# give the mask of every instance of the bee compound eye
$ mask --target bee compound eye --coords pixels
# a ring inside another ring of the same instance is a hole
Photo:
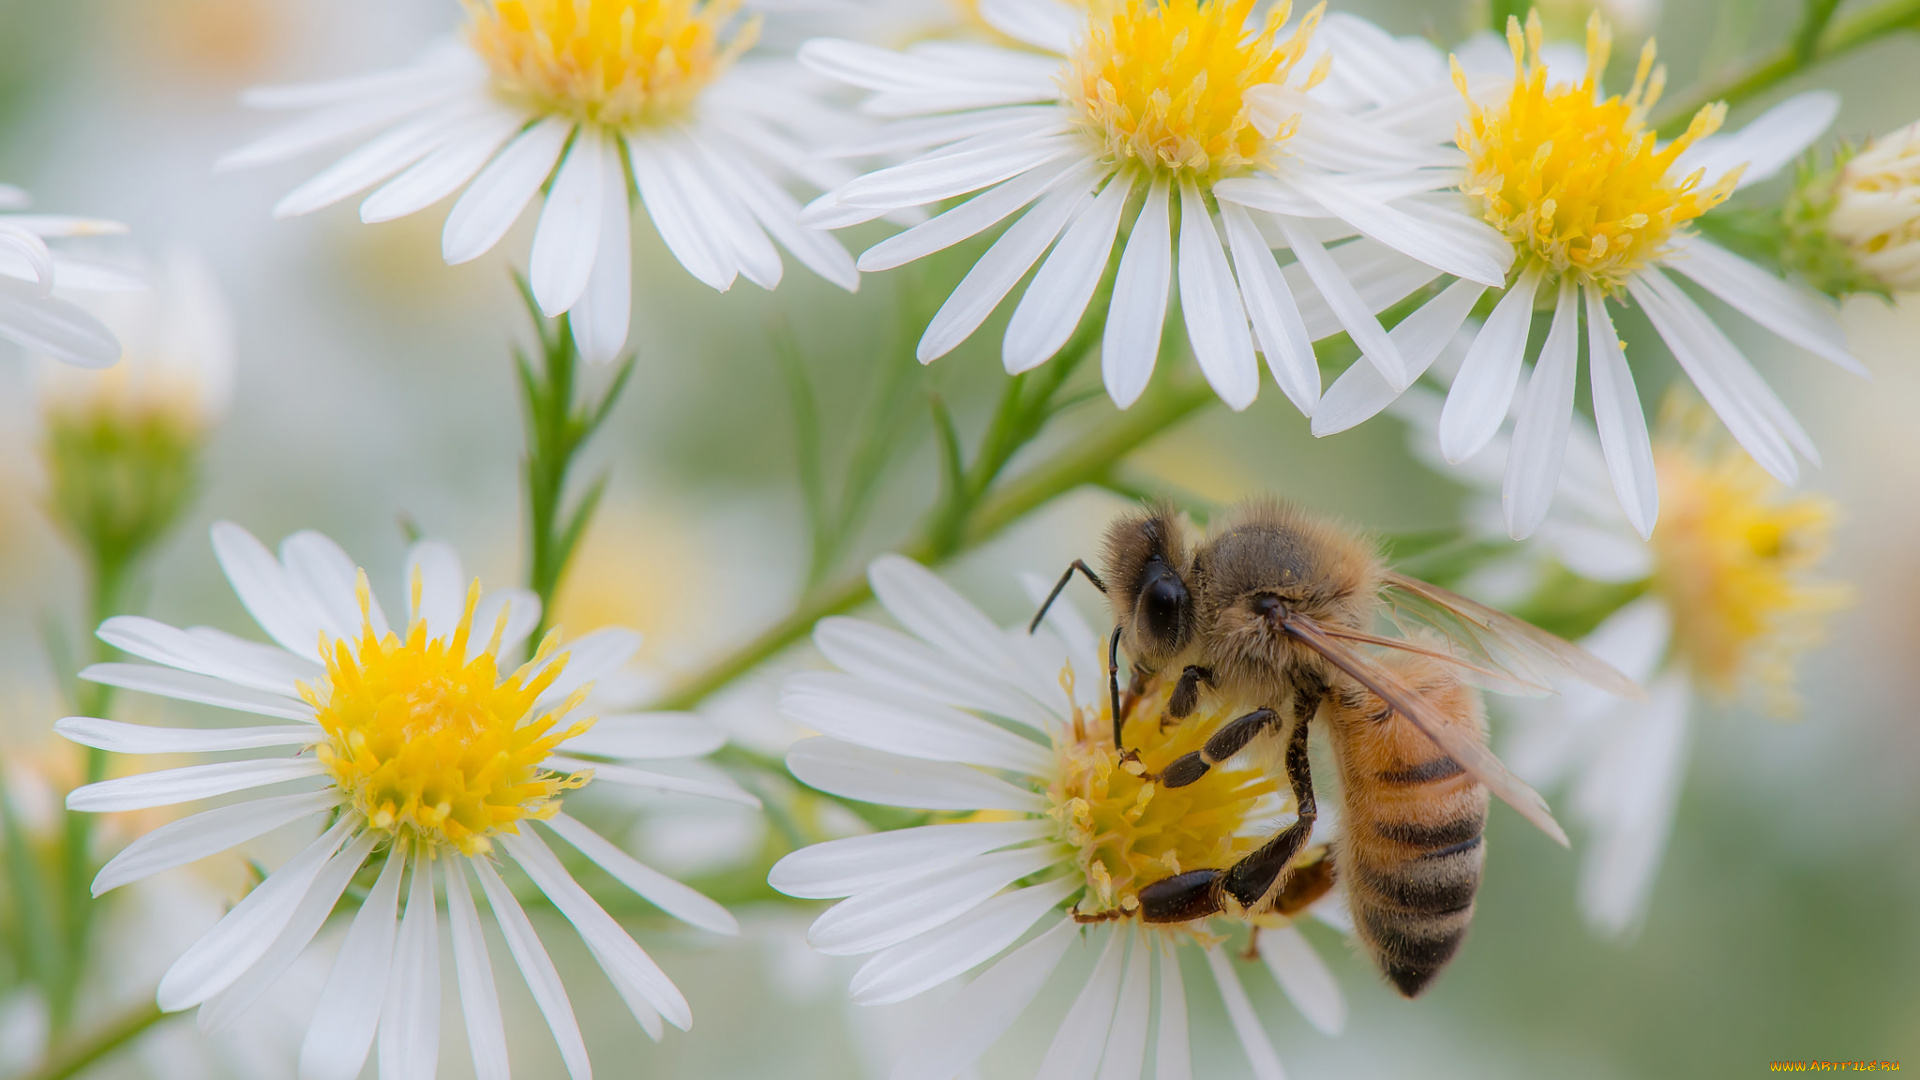
[[[1156,559],[1148,567],[1143,579],[1137,611],[1148,636],[1158,645],[1166,649],[1176,648],[1184,640],[1190,604],[1188,591],[1176,572]]]

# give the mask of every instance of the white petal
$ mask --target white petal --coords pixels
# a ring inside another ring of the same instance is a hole
[[[728,261],[755,284],[767,289],[775,289],[784,273],[780,257],[765,232],[723,185],[716,185],[714,171],[703,168],[699,151],[690,141],[683,137],[662,142],[662,160],[693,212],[695,226],[705,233],[711,250],[727,252]]]
[[[538,707],[553,707],[575,691],[616,671],[627,663],[641,648],[643,637],[637,632],[624,627],[602,627],[566,642],[564,648],[550,663],[559,663],[564,656],[565,670],[539,695]]]
[[[1226,954],[1217,945],[1206,949],[1206,956],[1235,1031],[1258,1080],[1284,1080],[1285,1072],[1266,1032],[1252,1006]]]
[[[551,319],[572,308],[584,292],[594,268],[602,232],[603,186],[608,174],[604,164],[612,152],[606,135],[596,127],[582,126],[553,177],[537,225],[529,259],[529,286],[544,315]]]
[[[357,595],[358,566],[336,542],[316,531],[305,530],[288,536],[280,544],[280,558],[292,588],[305,599],[307,608],[320,617],[322,627],[334,638],[356,635],[363,623]],[[369,596],[368,618],[377,634],[384,634],[389,627],[376,599]]]
[[[695,890],[641,863],[591,829],[565,814],[559,814],[545,822],[547,826],[597,865],[636,893],[668,914],[691,925],[722,934],[739,935],[739,923],[726,908]]]
[[[1375,366],[1391,385],[1401,389],[1412,383],[1412,372],[1383,327],[1321,243],[1301,220],[1276,215],[1276,221],[1291,250],[1337,319],[1367,360]]]
[[[943,924],[975,908],[1013,882],[1060,862],[1062,850],[1049,845],[991,853],[853,895],[822,914],[808,931],[808,941],[816,950],[831,955],[855,955],[884,949]]]
[[[1593,407],[1599,437],[1614,490],[1631,524],[1643,539],[1650,537],[1658,514],[1659,493],[1649,434],[1634,380],[1601,292],[1593,288],[1585,291],[1588,326],[1589,359]]]
[[[1170,188],[1164,177],[1155,179],[1135,220],[1119,266],[1105,325],[1101,354],[1103,381],[1111,398],[1120,409],[1130,406],[1144,391],[1152,375],[1160,348],[1173,269],[1170,212]]]
[[[322,870],[356,825],[352,816],[343,816],[333,827],[268,876],[223,916],[221,920],[173,963],[161,981],[155,998],[163,1011],[175,1011],[196,1005],[233,983],[265,953],[307,895]]]
[[[595,780],[662,792],[694,795],[718,799],[758,809],[761,805],[758,798],[732,784],[667,774],[553,754],[545,763],[548,767],[563,771],[592,771]]]
[[[238,687],[217,678],[143,664],[103,663],[89,666],[80,673],[80,677],[92,682],[161,695],[167,697],[278,718],[311,721],[315,715],[312,707],[280,695]]]
[[[1298,929],[1292,926],[1259,929],[1258,942],[1261,957],[1276,981],[1308,1022],[1325,1034],[1337,1036],[1343,1031],[1347,1016],[1347,1005],[1336,979],[1319,955]]]
[[[446,143],[467,117],[470,107],[462,104],[449,109],[439,109],[391,130],[351,152],[289,193],[274,206],[273,217],[282,219],[314,212],[358,193],[397,174]]]
[[[1049,721],[1045,713],[1030,699],[986,673],[902,633],[859,619],[829,616],[814,626],[813,643],[830,662],[867,683],[924,697],[933,702],[989,712],[1045,731]]]
[[[819,899],[844,897],[893,881],[956,864],[989,851],[1044,838],[1051,833],[1051,823],[1044,819],[1014,821],[954,823],[922,826],[828,841],[794,851],[775,864],[768,877],[769,885],[790,896]]]
[[[1024,1012],[1038,994],[1078,935],[1074,921],[1068,916],[994,965],[946,1003],[928,1029],[911,1041],[908,1052],[892,1071],[889,1080],[950,1080],[976,1062]]]
[[[380,874],[352,922],[323,989],[301,1049],[299,1064],[300,1080],[355,1080],[370,1052],[387,992],[397,930],[396,910],[401,877],[407,858],[398,844],[389,853]]]
[[[815,789],[862,801],[932,810],[1004,810],[1042,814],[1047,807],[1044,798],[966,765],[925,761],[877,752],[831,739],[811,738],[799,741],[789,749],[786,760],[795,777]]]
[[[881,1005],[906,1000],[969,970],[1010,946],[1079,887],[1066,877],[998,895],[950,922],[874,954],[855,974],[849,988],[852,1001],[862,1005]]]
[[[1188,336],[1197,362],[1212,388],[1230,408],[1240,412],[1252,403],[1258,392],[1259,372],[1238,289],[1201,193],[1189,177],[1180,182],[1182,218],[1178,243],[1180,296]]]
[[[303,745],[317,741],[324,735],[312,724],[267,727],[231,728],[165,728],[84,717],[67,717],[55,722],[54,731],[73,742],[117,753],[132,754],[217,752],[270,746]]]
[[[449,135],[446,143],[369,195],[359,208],[362,221],[370,224],[395,220],[419,211],[453,194],[474,177],[527,122],[520,113],[501,109],[486,112]]]
[[[1868,376],[1867,369],[1852,356],[1836,309],[1823,297],[1783,281],[1750,262],[1697,236],[1683,236],[1675,241],[1676,254],[1666,262],[1750,318],[1781,337],[1857,375]]]
[[[802,225],[798,202],[750,161],[733,151],[707,146],[709,166],[727,183],[734,195],[767,233],[785,249],[822,278],[850,292],[858,289],[858,275],[852,258],[839,242],[823,231]]]
[[[1456,337],[1485,289],[1476,283],[1459,279],[1396,325],[1389,334],[1418,380]],[[1334,381],[1314,413],[1312,431],[1317,438],[1347,430],[1378,414],[1400,396],[1370,363],[1354,363]]]
[[[1078,172],[1074,178],[1048,193],[1002,234],[965,276],[930,322],[917,347],[916,355],[923,364],[947,353],[971,335],[1047,249],[1087,202],[1086,172]]]
[[[292,965],[335,910],[345,890],[375,847],[379,835],[364,831],[328,859],[281,929],[261,928],[263,938],[271,942],[255,961],[245,954],[238,958],[250,965],[226,987],[202,1002],[196,1022],[202,1032],[213,1033],[224,1029],[243,1016],[271,989]]]
[[[379,1075],[385,1080],[434,1080],[438,1066],[440,1021],[439,934],[431,862],[415,858],[405,912],[400,924],[394,950],[393,969],[379,1023]]]
[[[570,324],[583,357],[592,364],[610,363],[625,349],[631,322],[632,292],[631,219],[627,179],[620,153],[607,153],[602,156],[604,174],[601,185],[602,204],[600,234],[593,267],[582,297],[570,312]]]
[[[1249,318],[1275,381],[1303,415],[1313,417],[1321,390],[1319,368],[1299,308],[1280,268],[1244,207],[1223,199],[1218,203]]]
[[[572,878],[536,834],[526,831],[519,835],[501,834],[501,843],[576,930],[638,1019],[649,1008],[683,1031],[689,1028],[693,1017],[684,996],[633,939]]]
[[[511,654],[521,646],[539,620],[541,609],[539,597],[530,590],[519,588],[504,588],[484,594],[476,606],[473,624],[474,632],[469,641],[467,657],[470,661],[485,651],[494,627],[503,611],[508,615],[506,625],[502,632],[497,655],[503,656]]]
[[[566,741],[562,746],[567,753],[584,753],[610,757],[644,759],[704,756],[726,743],[726,735],[697,713],[602,714],[589,731]]]
[[[108,367],[121,357],[121,346],[109,328],[96,317],[70,302],[55,297],[40,295],[40,286],[7,278],[0,278],[0,336],[31,352],[85,368]]]
[[[1578,287],[1567,277],[1560,284],[1553,321],[1531,377],[1510,445],[1502,501],[1508,534],[1517,540],[1531,535],[1545,517],[1560,476],[1572,414],[1579,346],[1579,316]]]
[[[443,257],[450,266],[468,262],[488,252],[505,236],[534,195],[549,178],[575,124],[569,119],[548,116],[515,137],[475,178],[449,214],[442,236]]]
[[[98,872],[91,886],[95,897],[115,888],[217,853],[339,803],[339,794],[325,790],[248,801],[205,811],[160,826],[127,845]]]
[[[487,860],[476,859],[469,862],[481,883],[506,944],[553,1035],[571,1080],[591,1080],[591,1065],[572,1007],[558,973],[518,901]]]
[[[1015,374],[1032,369],[1053,356],[1072,336],[1105,271],[1118,229],[1121,214],[1134,185],[1131,172],[1114,176],[1088,209],[1074,220],[1034,277],[1009,322],[1003,344],[1003,362],[1008,373]]]
[[[1115,1004],[1119,993],[1124,955],[1123,941],[1129,934],[1123,924],[1108,933],[1106,945],[1082,989],[1060,1024],[1036,1075],[1052,1080],[1093,1080],[1114,1016]]]
[[[1051,0],[982,0],[977,9],[980,18],[1000,33],[1037,48],[1065,55],[1071,53],[1084,33],[1085,16],[1079,9]]]
[[[858,266],[861,271],[876,272],[894,268],[951,246],[984,231],[1052,189],[1076,171],[1073,163],[1064,161],[1024,172],[962,202],[948,210],[874,245],[859,257]]]
[[[314,661],[294,656],[279,648],[245,640],[205,627],[182,630],[139,616],[116,616],[103,622],[96,634],[100,640],[141,658],[245,687],[270,692],[289,702],[299,702],[296,681],[317,679],[325,671]]]
[[[1000,143],[958,153],[926,155],[918,159],[869,173],[844,185],[835,194],[841,204],[854,207],[893,208],[939,202],[996,184],[1030,170],[1077,153],[1080,146],[1069,137],[1055,136]]]
[[[1473,456],[1491,440],[1508,414],[1526,351],[1535,294],[1544,274],[1538,264],[1529,267],[1496,305],[1467,354],[1449,392],[1439,422],[1440,451],[1449,463],[1457,464]]]
[[[463,868],[466,859],[450,858],[444,861],[448,913],[458,989],[476,1080],[511,1080],[504,1026],[487,946]]]
[[[211,535],[216,557],[241,601],[258,624],[285,649],[299,657],[318,661],[321,624],[290,582],[283,566],[263,544],[241,527],[224,521],[213,524]]]
[[[1582,865],[1579,885],[1580,907],[1589,924],[1610,936],[1627,936],[1637,930],[1645,915],[1672,825],[1685,767],[1691,694],[1686,675],[1675,670],[1649,688],[1649,702],[1609,738],[1575,796],[1586,816],[1595,821],[1595,834]],[[1601,803],[1625,809],[1625,813],[1594,813]],[[1614,798],[1634,798],[1632,806],[1612,803]]]
[[[447,637],[453,634],[463,613],[468,584],[464,579],[459,556],[450,545],[436,541],[420,541],[412,546],[406,560],[406,581],[410,598],[415,580],[420,584],[417,602],[410,600],[410,619],[426,621],[429,637]]]
[[[1051,752],[1034,741],[959,710],[927,704],[837,673],[803,673],[787,680],[780,701],[781,713],[806,729],[872,749],[925,760],[958,762],[1041,775],[1051,766]]]
[[[1186,999],[1176,946],[1163,939],[1159,961],[1160,979],[1159,1008],[1159,1023],[1155,1054],[1155,1080],[1192,1080],[1192,1071]]]
[[[868,575],[878,600],[904,627],[939,650],[1001,678],[1039,702],[1054,706],[1062,716],[1070,706],[1058,684],[1058,666],[1048,670],[1032,663],[1032,651],[1024,648],[1024,634],[1011,638],[929,568],[899,555],[884,555],[872,560]]]
[[[1098,1080],[1140,1080],[1144,1061],[1151,993],[1151,957],[1146,934],[1144,930],[1134,937],[1126,971],[1105,1048],[1102,1054]]]
[[[1772,178],[1825,132],[1839,114],[1840,95],[1827,89],[1799,93],[1750,121],[1737,132],[1717,134],[1695,143],[1673,163],[1668,172],[1669,177],[1685,177],[1697,169],[1705,170],[1705,184],[1712,185],[1729,169],[1746,165],[1737,186],[1743,188]]]
[[[1502,287],[1513,258],[1513,246],[1491,228],[1481,224],[1472,232],[1481,242],[1464,244],[1458,230],[1441,231],[1422,219],[1390,204],[1349,192],[1340,180],[1317,176],[1300,169],[1287,179],[1336,217],[1352,225],[1364,235],[1445,272],[1492,287]]]
[[[69,810],[89,812],[116,812],[176,804],[322,774],[325,766],[310,758],[288,758],[233,761],[177,768],[108,780],[76,788],[68,794],[66,804]]]
[[[630,136],[628,140],[629,159],[639,193],[648,215],[659,235],[677,261],[698,280],[719,291],[725,291],[731,287],[737,272],[730,252],[715,249],[700,226],[693,208],[662,157],[662,144],[658,139]]]
[[[221,157],[214,168],[221,172],[276,163],[384,127],[420,110],[433,106],[465,92],[466,86],[444,80],[434,84],[395,91],[376,98],[344,102],[309,115]]]

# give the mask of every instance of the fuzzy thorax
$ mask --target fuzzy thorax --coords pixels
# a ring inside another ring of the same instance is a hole
[[[357,583],[363,622],[356,639],[322,640],[325,679],[300,688],[326,737],[316,748],[319,761],[371,828],[430,847],[452,847],[467,855],[487,852],[494,832],[515,832],[519,820],[548,818],[559,811],[558,793],[585,785],[592,773],[560,774],[542,764],[560,743],[590,728],[592,717],[561,726],[561,719],[583,702],[584,687],[550,710],[534,716],[536,702],[561,674],[568,657],[558,651],[558,634],[550,633],[529,662],[503,680],[497,671],[497,656],[508,615],[503,609],[484,649],[469,649],[480,584],[471,586],[460,623],[448,637],[431,637],[424,619],[415,619],[406,638],[375,632],[370,615],[370,594],[363,571]],[[415,576],[415,609],[421,586]]]

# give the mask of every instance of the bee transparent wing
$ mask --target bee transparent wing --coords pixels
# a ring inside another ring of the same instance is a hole
[[[1394,571],[1386,575],[1387,601],[1398,615],[1416,619],[1445,636],[1451,644],[1471,654],[1477,662],[1532,690],[1550,689],[1552,678],[1570,678],[1631,700],[1645,700],[1645,691],[1625,674],[1582,648],[1525,621],[1451,591]]]
[[[1438,748],[1497,796],[1563,846],[1571,846],[1565,833],[1554,818],[1544,798],[1507,768],[1486,745],[1464,729],[1448,722],[1429,702],[1376,660],[1342,643],[1314,621],[1293,615],[1282,623],[1287,631],[1375,695],[1428,736]]]
[[[1529,697],[1551,696],[1555,691],[1550,685],[1520,676],[1485,655],[1474,655],[1475,651],[1452,636],[1425,635],[1396,618],[1396,626],[1406,637],[1394,638],[1326,626],[1321,627],[1322,632],[1337,640],[1391,649],[1432,659],[1445,665],[1463,682],[1476,688],[1514,696]],[[1431,629],[1431,620],[1421,620],[1422,626]]]

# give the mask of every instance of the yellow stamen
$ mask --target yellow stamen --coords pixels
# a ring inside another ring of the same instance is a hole
[[[1515,60],[1514,86],[1506,99],[1485,108],[1469,99],[1468,115],[1456,138],[1470,160],[1464,191],[1481,201],[1486,221],[1502,231],[1521,252],[1516,273],[1531,255],[1555,275],[1570,275],[1579,283],[1615,292],[1629,275],[1664,254],[1678,230],[1727,198],[1743,170],[1734,169],[1704,190],[1702,169],[1680,179],[1669,175],[1675,160],[1690,146],[1719,128],[1725,116],[1724,103],[1701,108],[1683,134],[1661,148],[1645,117],[1664,89],[1664,68],[1656,67],[1654,41],[1645,43],[1630,93],[1601,99],[1598,80],[1611,50],[1610,30],[1597,13],[1588,22],[1586,75],[1577,83],[1549,83],[1540,54],[1544,35],[1537,12],[1530,15],[1523,35],[1519,19],[1509,19],[1508,38]],[[1468,83],[1456,60],[1453,65],[1454,82],[1464,96]]]
[[[1703,682],[1722,693],[1731,693],[1747,678],[1758,684],[1776,711],[1789,713],[1795,703],[1791,690],[1794,659],[1823,640],[1826,616],[1851,602],[1852,590],[1843,584],[1809,579],[1810,572],[1828,555],[1837,507],[1822,495],[1791,493],[1718,432],[1709,411],[1697,402],[1669,399],[1656,452],[1663,515],[1653,537],[1657,561],[1655,583],[1674,615],[1674,648]]]
[[[533,717],[534,702],[561,675],[568,657],[557,652],[557,634],[549,634],[532,660],[503,681],[495,665],[506,613],[496,619],[487,648],[468,660],[468,646],[480,592],[477,580],[469,590],[462,618],[450,637],[430,638],[424,620],[415,619],[404,642],[394,633],[377,634],[370,619],[370,595],[364,571],[357,582],[363,622],[356,639],[321,640],[326,677],[315,685],[300,684],[301,695],[314,707],[326,738],[316,749],[318,758],[370,826],[429,848],[449,845],[468,855],[490,851],[490,834],[517,831],[517,821],[548,818],[559,810],[558,793],[585,785],[592,773],[559,774],[540,765],[560,743],[592,727],[592,717],[561,726],[561,719],[584,701],[585,689],[577,690],[558,706]]]
[[[623,128],[674,118],[687,112],[700,92],[758,39],[759,18],[749,20],[726,37],[726,29],[739,7],[739,0],[489,0],[463,0],[471,18],[469,41],[490,66],[499,93],[540,110]]]
[[[1063,80],[1066,98],[1078,108],[1081,124],[1100,141],[1104,153],[1115,162],[1137,161],[1149,168],[1215,177],[1268,161],[1278,145],[1293,132],[1290,124],[1267,136],[1254,127],[1246,92],[1259,85],[1284,82],[1305,51],[1325,5],[1312,9],[1289,38],[1278,37],[1291,11],[1288,0],[1274,3],[1258,31],[1245,30],[1255,0],[1095,0],[1088,38]]]

